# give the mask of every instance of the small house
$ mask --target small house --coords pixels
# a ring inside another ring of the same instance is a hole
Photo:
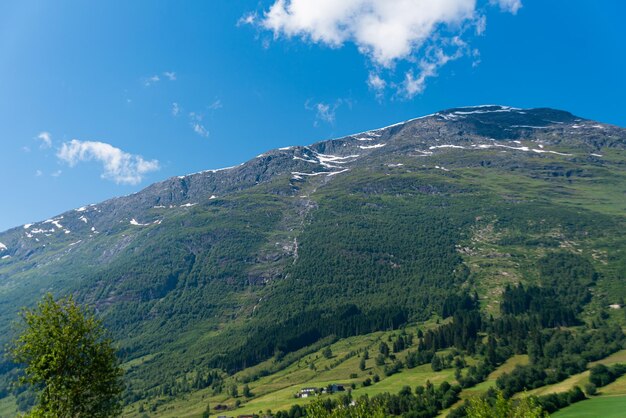
[[[306,398],[308,397],[317,395],[318,391],[318,388],[312,387],[307,387],[309,388],[304,388],[300,389],[300,390],[296,396],[296,397],[301,398]]]

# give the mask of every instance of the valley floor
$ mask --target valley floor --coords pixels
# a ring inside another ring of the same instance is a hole
[[[212,415],[235,416],[249,414],[264,414],[268,411],[288,410],[294,404],[304,405],[310,402],[311,398],[296,398],[295,394],[303,387],[325,387],[331,384],[341,384],[348,388],[353,384],[352,395],[355,399],[363,395],[373,395],[384,392],[397,393],[405,386],[413,388],[429,381],[437,386],[444,381],[456,383],[453,367],[435,373],[429,363],[410,369],[405,368],[390,376],[385,376],[382,366],[376,366],[375,360],[380,342],[389,342],[390,336],[397,336],[400,331],[389,331],[342,339],[330,345],[333,354],[331,358],[324,357],[323,349],[304,355],[283,369],[248,383],[252,395],[249,399],[241,395],[243,386],[250,376],[273,366],[273,359],[243,371],[228,379],[222,394],[213,395],[210,389],[200,390],[183,397],[136,403],[126,409],[124,416],[133,417],[157,416],[167,418],[200,417],[210,404]],[[607,386],[600,389],[597,395],[557,412],[553,415],[561,418],[594,416],[613,417],[623,416],[626,409],[626,375]],[[460,394],[461,399],[451,409],[442,411],[440,417],[446,417],[450,410],[460,405],[464,400],[480,394],[495,386],[496,379],[516,366],[529,363],[527,355],[518,355],[511,358],[491,373],[485,381],[471,388],[464,389]],[[536,395],[564,392],[576,386],[583,388],[588,381],[589,372],[585,371],[556,384],[541,387],[526,393]],[[626,349],[597,362],[590,363],[589,367],[597,363],[607,364],[626,363]],[[360,357],[366,349],[369,353],[365,371],[359,369]],[[228,388],[234,384],[238,386],[239,397],[230,397]],[[380,378],[379,382],[364,387],[363,381],[368,378],[372,379],[376,374]],[[416,348],[412,347],[395,354],[400,361],[406,358],[407,352]],[[218,405],[229,406],[229,411],[218,412],[213,409]],[[468,367],[476,363],[475,359],[466,357]],[[420,328],[433,327],[434,322]],[[408,331],[415,332],[417,327],[411,327]],[[448,350],[442,350],[439,355],[446,354]],[[235,408],[238,400],[241,406]],[[340,396],[336,394],[320,396]]]

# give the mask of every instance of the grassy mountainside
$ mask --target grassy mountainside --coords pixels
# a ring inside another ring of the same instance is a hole
[[[0,334],[9,336],[9,324],[20,306],[32,304],[43,292],[72,293],[101,312],[118,343],[128,368],[126,402],[158,399],[165,391],[178,398],[205,386],[217,391],[232,374],[260,363],[289,358],[329,339],[351,338],[444,316],[443,304],[451,294],[476,292],[484,314],[500,315],[499,303],[508,284],[558,289],[540,260],[566,255],[592,271],[594,279],[579,286],[590,295],[581,299],[575,315],[590,323],[605,315],[623,325],[621,311],[606,311],[609,304],[623,303],[626,240],[621,233],[626,223],[626,133],[622,129],[578,118],[568,113],[546,109],[518,109],[492,106],[451,110],[386,128],[302,147],[274,150],[238,167],[169,179],[137,194],[70,211],[49,220],[0,233],[0,241],[8,248],[0,254]],[[5,380],[11,380],[16,370],[4,363]]]

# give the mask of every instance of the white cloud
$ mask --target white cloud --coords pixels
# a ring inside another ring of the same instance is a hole
[[[194,132],[200,136],[204,137],[208,137],[210,133],[208,129],[202,123],[204,116],[203,114],[195,112],[190,112],[189,115],[190,124]]]
[[[62,170],[58,170],[50,174],[53,177],[58,177],[62,174]]]
[[[426,57],[419,61],[417,76],[412,69],[405,73],[405,79],[403,84],[399,90],[400,94],[404,94],[407,98],[411,98],[418,94],[420,94],[425,90],[427,78],[436,77],[440,68],[449,62],[457,59],[464,55],[467,45],[457,37],[451,41],[456,44],[457,50],[451,55],[445,53],[443,49],[437,48],[429,52]]]
[[[163,74],[167,79],[171,81],[175,81],[177,79],[176,74],[175,72],[169,72],[165,71],[167,72],[163,72]]]
[[[475,22],[475,31],[477,35],[483,35],[486,30],[487,23],[486,20],[486,16],[482,15],[477,18]]]
[[[316,113],[316,117],[319,119],[328,123],[333,123],[335,120],[335,108],[331,109],[330,105],[323,103],[318,103],[315,105]]]
[[[209,109],[214,110],[220,109],[223,107],[222,103],[220,99],[216,99],[210,106],[209,104]]]
[[[366,54],[377,64],[387,67],[391,66],[395,60],[407,58],[427,40],[436,30],[438,25],[458,25],[467,20],[473,19],[475,14],[475,0],[344,0],[340,2],[333,0],[277,0],[266,13],[262,22],[264,27],[273,31],[275,35],[300,36],[336,47],[348,41],[356,43],[362,53]]]
[[[128,153],[107,143],[92,141],[82,141],[75,139],[71,141],[63,143],[60,149],[57,153],[57,157],[71,167],[75,166],[79,162],[96,161],[102,164],[103,170],[101,177],[105,179],[111,180],[119,184],[129,184],[133,185],[141,182],[145,174],[159,169],[159,162],[156,160],[144,160],[142,156]]]
[[[143,83],[145,87],[148,87],[160,81],[160,77],[157,75],[152,75],[154,76],[147,77],[143,79]]]
[[[498,5],[502,11],[509,12],[515,15],[522,6],[521,0],[490,0],[490,5]]]
[[[172,102],[171,113],[171,114],[175,117],[179,115],[181,111],[181,109],[178,103],[174,102],[173,104]]]
[[[192,127],[195,133],[203,137],[207,137],[209,136],[209,132],[207,128],[199,122],[194,122],[196,123],[192,123]]]
[[[37,169],[35,172],[35,176],[38,177],[42,176],[43,174],[42,170]]]
[[[52,145],[52,138],[50,133],[45,131],[42,131],[44,132],[40,132],[37,136],[37,139],[41,140],[41,144],[40,147],[43,148],[50,148]]]
[[[379,95],[387,88],[403,85],[413,90],[404,92],[408,97],[424,90],[426,78],[437,76],[437,71],[445,62],[428,56],[428,50],[441,50],[446,56],[456,57],[459,52],[466,54],[470,48],[460,48],[449,41],[461,36],[471,28],[475,28],[475,33],[482,34],[486,27],[486,20],[477,8],[477,0],[273,0],[272,4],[257,21],[262,28],[273,32],[274,38],[295,37],[337,49],[347,43],[353,43],[375,68],[368,78],[368,86]],[[489,0],[497,3],[502,9],[514,13],[521,7],[521,0]],[[390,79],[400,76],[412,82],[394,82]],[[398,71],[398,63],[407,67]]]
[[[374,72],[370,72],[368,78],[367,83],[370,89],[376,92],[377,95],[381,95],[385,88],[387,83],[380,75]]]
[[[349,99],[337,99],[334,103],[330,103],[320,102],[314,103],[310,100],[305,101],[305,109],[310,110],[315,112],[315,117],[314,126],[318,126],[321,121],[328,124],[334,124],[336,117],[336,113],[337,109],[345,103],[349,106],[353,105]]]
[[[247,13],[240,18],[237,23],[237,26],[247,25],[251,25],[255,23],[257,19],[257,17],[256,13]]]

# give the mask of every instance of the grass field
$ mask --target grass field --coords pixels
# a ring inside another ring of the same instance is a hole
[[[626,416],[626,394],[619,396],[602,396],[579,402],[553,414],[552,417],[557,418],[622,418]]]
[[[383,392],[398,393],[405,385],[414,388],[429,381],[437,385],[444,381],[455,384],[454,369],[447,369],[434,373],[429,363],[412,369],[402,369],[399,373],[386,377],[381,366],[376,366],[374,360],[381,340],[387,342],[390,336],[400,331],[390,331],[371,334],[339,340],[330,345],[333,353],[332,359],[322,356],[322,349],[305,355],[282,369],[248,384],[254,396],[248,400],[241,395],[235,399],[228,395],[228,389],[219,395],[213,395],[209,389],[201,390],[180,398],[161,401],[156,411],[152,411],[147,415],[170,418],[179,417],[199,417],[209,403],[212,407],[221,404],[233,407],[238,399],[241,405],[225,414],[231,416],[289,409],[294,404],[306,405],[311,399],[300,399],[293,397],[301,387],[324,387],[333,383],[343,384],[347,387],[354,383],[353,397],[357,398],[362,395],[375,395]],[[616,415],[620,411],[626,411],[626,375],[600,390],[598,396],[568,408],[560,413],[586,414],[587,409],[597,415],[553,415],[557,417],[584,417],[588,416],[601,417],[626,416],[626,412]],[[461,399],[453,408],[459,406],[464,400],[480,394],[495,386],[496,379],[504,373],[509,372],[518,365],[528,364],[528,355],[516,355],[492,372],[484,382],[462,391],[460,395]],[[526,393],[538,396],[566,391],[577,385],[583,388],[588,379],[589,372],[585,371],[556,384],[541,387]],[[241,392],[246,377],[273,366],[273,359],[238,373],[228,380],[225,387],[236,384]],[[626,349],[591,364],[602,363],[608,365],[626,361]],[[145,413],[139,411],[139,403],[126,409],[124,417],[143,417],[153,404],[144,404]],[[366,350],[371,354],[364,371],[359,370],[360,355]],[[363,380],[378,375],[381,381],[364,388]],[[397,358],[404,359],[408,350],[396,354]],[[465,358],[469,365],[476,364],[473,358]],[[445,410],[439,415],[444,418],[451,410]],[[602,415],[596,414],[601,404]]]
[[[209,389],[201,390],[180,398],[161,403],[155,411],[151,411],[150,416],[169,417],[199,417],[209,403],[213,407],[219,404],[234,406],[237,399],[241,402],[240,407],[228,412],[227,415],[235,415],[257,413],[271,409],[272,411],[287,410],[294,404],[306,404],[312,399],[298,399],[293,396],[303,387],[324,387],[334,383],[342,384],[348,387],[354,382],[353,396],[372,395],[384,392],[397,393],[405,386],[416,387],[429,381],[436,385],[444,381],[455,383],[454,369],[446,369],[439,372],[433,372],[429,363],[409,370],[403,368],[399,373],[386,377],[382,366],[375,366],[375,360],[381,342],[388,342],[390,335],[398,334],[398,331],[374,333],[340,340],[330,345],[333,355],[330,359],[322,356],[322,349],[303,356],[286,367],[249,383],[253,397],[249,399],[240,396],[236,399],[229,396],[227,389],[221,395],[213,395]],[[236,384],[241,395],[244,380],[251,375],[274,366],[272,359],[239,373],[228,379],[225,388]],[[145,404],[141,412],[139,408],[141,403],[131,405],[125,411],[125,417],[139,417],[148,412],[154,403]],[[359,370],[360,357],[365,350],[369,351],[370,357],[366,362],[366,370]],[[368,378],[373,379],[373,375],[378,375],[381,381],[364,388],[363,381]],[[412,347],[395,355],[399,359],[404,360],[408,351],[417,349]],[[435,326],[433,322],[420,325],[422,330]],[[465,358],[469,365],[475,364],[475,359]],[[407,331],[416,332],[415,327],[408,327]],[[447,350],[439,351],[439,355],[446,354]]]
[[[7,417],[16,416],[18,412],[17,409],[14,396],[8,396],[0,400],[0,417]]]

